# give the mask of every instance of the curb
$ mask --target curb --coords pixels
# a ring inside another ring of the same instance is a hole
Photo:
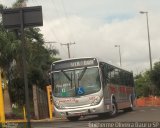
[[[31,124],[33,122],[48,122],[61,121],[65,121],[67,119],[58,118],[54,118],[52,119],[47,119],[35,120],[31,120]]]
[[[53,119],[46,119],[34,120],[30,120],[31,123],[42,122],[49,122],[60,121],[64,121],[67,119],[57,118],[54,117]],[[6,120],[5,123],[25,123],[28,121],[26,120]],[[2,123],[1,121],[0,123]]]

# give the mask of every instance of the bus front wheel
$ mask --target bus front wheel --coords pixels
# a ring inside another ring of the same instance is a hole
[[[81,116],[74,116],[72,117],[68,117],[66,118],[70,121],[78,121],[80,117]]]

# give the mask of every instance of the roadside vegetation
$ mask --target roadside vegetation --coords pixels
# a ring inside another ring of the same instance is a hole
[[[143,72],[145,73],[141,73],[135,76],[135,82],[136,96],[139,97],[147,97],[152,95],[153,96],[160,96],[160,61],[155,63],[154,62],[154,66],[151,72],[150,70]]]
[[[16,105],[22,107],[25,103],[25,97],[23,71],[22,54],[21,33],[18,29],[10,30],[5,29],[2,24],[2,18],[0,18],[0,67],[1,71],[2,81],[5,87],[3,88],[8,89],[8,90],[11,103],[18,104]],[[45,86],[49,84],[49,76],[50,66],[53,61],[60,59],[55,56],[59,53],[57,49],[49,49],[45,48],[45,41],[41,32],[39,28],[26,28],[25,31],[25,36],[26,44],[25,48],[26,54],[27,70],[28,80],[29,82],[30,98],[32,98],[32,85],[36,85],[41,88],[45,88]],[[13,8],[19,7],[26,0],[18,0],[13,4]],[[8,8],[1,5],[0,6],[0,10],[4,9],[2,8]],[[17,113],[17,110],[14,109],[14,113]]]

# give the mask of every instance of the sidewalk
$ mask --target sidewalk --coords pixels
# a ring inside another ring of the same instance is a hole
[[[31,122],[48,122],[61,121],[65,121],[67,119],[53,117],[53,119],[48,119],[50,118],[45,119],[35,120],[31,120]]]
[[[48,119],[50,118],[36,120],[35,119],[31,119],[30,123],[31,121],[31,123],[34,122],[32,123],[41,122],[48,122],[61,121],[65,121],[66,119],[59,118],[53,117],[53,119]],[[19,119],[15,120],[5,120],[5,123],[26,123],[27,121],[28,120],[21,119],[17,120]],[[0,123],[2,123],[1,121]]]

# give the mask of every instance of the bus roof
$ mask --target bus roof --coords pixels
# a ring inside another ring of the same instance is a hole
[[[104,63],[116,68],[124,71],[130,73],[134,73],[131,71],[129,71],[125,69],[118,66],[116,66],[112,64],[102,61],[99,61],[99,63]]]
[[[55,61],[51,64],[54,64],[65,61],[75,60],[88,59],[98,59],[95,57],[82,57],[78,58],[72,58],[66,59]]]
[[[52,65],[53,65],[64,62],[68,62],[74,60],[88,59],[96,59],[98,63],[105,63],[118,69],[131,73],[134,73],[131,71],[129,71],[125,69],[118,66],[113,65],[115,64],[110,64],[109,62],[105,62],[105,61],[97,57],[80,57],[78,58],[72,58],[60,60],[53,62]]]
[[[90,57],[84,57],[82,58],[74,58],[63,60],[57,61],[52,63],[52,67],[51,65],[52,70],[56,70],[54,71],[67,69],[74,68],[78,68],[92,66],[98,66],[98,62],[96,58]]]

